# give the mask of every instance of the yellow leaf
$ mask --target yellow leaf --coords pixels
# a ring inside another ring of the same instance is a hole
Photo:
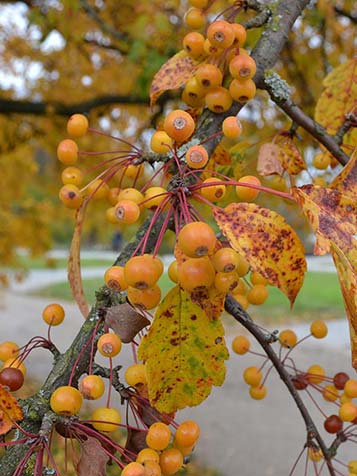
[[[192,302],[189,295],[176,285],[166,296],[158,307],[152,324],[147,335],[143,338],[138,350],[138,357],[146,362],[146,366],[150,401],[151,405],[160,411],[169,413],[188,406],[199,405],[210,393],[213,385],[222,385],[225,377],[225,366],[224,361],[229,357],[224,338],[224,330],[220,320],[210,320],[202,309]]]
[[[279,145],[279,150],[278,157],[281,165],[284,170],[290,175],[296,175],[307,168],[305,162],[293,140],[291,137],[281,134],[275,139],[275,144]]]
[[[338,190],[345,195],[349,195],[353,197],[357,197],[357,150],[356,148],[350,159],[346,165],[330,184],[330,188]]]
[[[337,271],[343,296],[345,305],[346,312],[349,322],[351,340],[352,362],[353,367],[357,370],[357,281],[356,262],[351,262],[341,250],[333,243],[331,243],[331,252]]]
[[[12,427],[14,421],[19,421],[23,419],[23,413],[21,408],[16,399],[0,384],[0,435],[7,433]]]
[[[203,308],[202,309],[210,319],[218,319],[221,315],[224,309],[225,294],[218,292],[214,286],[210,288],[197,288],[199,289],[190,293],[191,300],[200,307]]]
[[[84,200],[76,213],[76,222],[73,236],[71,244],[67,270],[69,283],[74,297],[82,314],[86,319],[89,314],[89,308],[84,293],[81,273],[80,244],[81,234],[85,216],[85,212],[88,204],[88,200]]]
[[[232,162],[232,158],[230,154],[223,146],[220,142],[216,147],[213,152],[211,156],[211,159],[216,163],[222,165],[230,165]]]
[[[176,89],[183,85],[186,81],[192,77],[198,67],[199,63],[189,56],[183,49],[166,62],[154,76],[150,89],[150,96],[151,106],[153,106],[162,93],[167,90]]]
[[[218,208],[214,209],[214,216],[220,229],[228,239],[232,247],[241,254],[249,263],[252,269],[260,273],[273,285],[277,286],[289,299],[292,306],[303,283],[306,264],[303,246],[295,232],[285,221],[283,217],[275,212],[252,203],[232,203],[223,210]]]
[[[347,114],[352,112],[356,108],[357,86],[357,58],[354,58],[339,66],[329,73],[324,80],[323,83],[325,90],[320,97],[316,105],[315,114],[315,120],[325,127],[330,134],[335,134],[344,122]]]

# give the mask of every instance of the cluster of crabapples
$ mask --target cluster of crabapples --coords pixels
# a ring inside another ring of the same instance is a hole
[[[328,335],[328,328],[325,322],[321,320],[311,322],[309,334],[299,340],[295,332],[291,329],[281,330],[276,338],[280,349],[279,355],[282,363],[289,373],[292,382],[296,390],[300,392],[307,391],[307,395],[324,417],[323,425],[326,432],[330,434],[338,434],[342,436],[344,432],[347,439],[351,426],[344,428],[345,424],[357,425],[357,405],[354,401],[357,397],[357,379],[352,379],[344,372],[338,372],[332,377],[327,376],[324,368],[318,364],[314,364],[304,371],[299,370],[290,356],[295,347],[303,342],[308,338],[323,339]],[[267,394],[266,382],[270,372],[270,368],[264,370],[267,360],[266,356],[261,355],[264,360],[260,367],[252,366],[245,368],[243,374],[243,380],[249,387],[250,397],[255,400],[264,399]],[[244,335],[236,335],[232,342],[232,351],[240,356],[251,352],[251,344],[249,338]],[[313,461],[317,462],[323,459],[322,451],[311,446],[308,452],[309,458]],[[348,467],[350,474],[357,474],[357,461],[350,461]],[[313,390],[325,401],[324,409],[320,407],[318,400],[310,395]],[[330,415],[327,409],[329,405],[333,406],[333,411]],[[259,355],[256,351],[253,355]]]

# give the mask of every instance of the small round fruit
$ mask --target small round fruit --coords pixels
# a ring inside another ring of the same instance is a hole
[[[137,462],[132,462],[125,466],[121,472],[121,476],[146,476],[145,467],[141,464]]]
[[[207,30],[207,37],[211,44],[215,46],[223,49],[228,48],[232,45],[235,39],[235,34],[231,24],[224,20],[218,20],[211,23]]]
[[[209,63],[205,63],[198,68],[195,75],[196,80],[199,86],[203,89],[205,93],[211,88],[221,86],[223,80],[223,76],[221,71],[218,67],[214,65]]]
[[[196,59],[201,57],[204,53],[204,45],[205,39],[203,35],[197,32],[188,32],[190,33],[186,34],[183,40],[183,47],[186,52],[193,58]]]
[[[83,198],[77,186],[71,184],[67,184],[62,187],[59,192],[59,197],[64,206],[71,209],[77,209],[82,204]]]
[[[333,383],[335,387],[339,390],[343,390],[346,382],[349,380],[349,375],[344,372],[337,372],[333,378]]]
[[[140,208],[137,203],[131,200],[119,200],[115,206],[115,215],[119,223],[128,224],[133,224],[139,219],[140,215]]]
[[[27,370],[24,364],[20,359],[20,358],[11,358],[5,361],[4,361],[2,366],[1,369],[9,368],[13,368],[18,369],[22,372],[24,376],[26,376]]]
[[[215,113],[222,113],[229,110],[232,104],[232,97],[227,89],[221,86],[218,86],[213,88],[209,89],[205,97],[205,101],[207,108],[211,111]]]
[[[236,354],[243,355],[247,353],[249,351],[250,347],[250,343],[249,339],[245,336],[240,336],[235,337],[232,342],[232,349]]]
[[[249,302],[246,295],[238,293],[237,293],[233,295],[234,299],[238,302],[243,309],[243,310],[247,310],[249,306],[250,303]]]
[[[98,179],[91,181],[88,186],[86,192],[93,200],[102,200],[107,198],[109,191],[109,186],[104,180]]]
[[[205,256],[212,252],[216,243],[216,235],[210,226],[204,222],[197,221],[186,224],[179,232],[177,240],[178,246],[185,255],[192,258],[196,258]]]
[[[201,9],[206,8],[208,4],[208,0],[189,0],[189,4],[190,3],[192,7],[201,8]]]
[[[200,288],[207,288],[213,285],[215,277],[215,271],[213,266],[210,261],[206,256],[201,258],[191,258],[187,260],[178,267],[178,281],[181,287],[188,292],[192,292]]]
[[[160,455],[160,466],[162,471],[165,476],[173,475],[179,471],[183,464],[184,459],[182,454],[180,450],[172,447],[163,451]]]
[[[66,168],[62,171],[61,178],[64,185],[68,184],[72,184],[78,187],[82,184],[83,180],[83,174],[79,168],[71,166]]]
[[[241,47],[245,44],[247,33],[245,28],[241,25],[237,23],[232,23],[231,26],[234,32],[235,38],[233,44],[235,46],[239,46],[239,50],[241,51]]]
[[[101,397],[104,393],[105,389],[105,385],[103,380],[100,376],[91,374],[86,376],[80,381],[79,386],[79,390],[83,396],[84,399],[91,400],[95,400]]]
[[[116,291],[122,291],[127,289],[128,285],[125,279],[124,274],[124,267],[120,266],[113,266],[109,268],[108,268],[105,273],[104,275],[104,279],[106,286]]]
[[[242,255],[238,254],[238,264],[236,270],[239,276],[241,277],[245,276],[248,272],[250,268],[250,266],[248,262]]]
[[[116,215],[116,211],[115,207],[111,207],[107,209],[106,209],[105,213],[106,219],[109,223],[114,224],[118,224],[118,221]]]
[[[117,202],[119,197],[120,189],[117,187],[114,187],[110,188],[106,197],[109,203],[113,206],[115,206]]]
[[[158,207],[159,207],[166,198],[168,195],[168,193],[166,189],[162,187],[155,186],[153,187],[149,187],[145,192],[144,198],[143,205],[146,208],[154,211]],[[164,207],[163,210],[165,209]]]
[[[194,445],[198,439],[200,434],[200,429],[197,423],[191,420],[187,420],[180,424],[176,431],[175,436],[175,441],[178,445],[183,447],[190,446]]]
[[[203,186],[199,189],[201,195],[206,199],[212,202],[217,202],[223,199],[225,195],[226,191],[226,186],[224,185],[224,181],[214,177],[206,178],[202,183]],[[211,183],[213,185],[207,185]]]
[[[130,303],[134,306],[142,308],[148,310],[154,309],[160,303],[161,297],[161,291],[160,287],[155,283],[154,286],[147,288],[143,289],[139,289],[129,286],[127,293],[127,297]]]
[[[331,163],[331,159],[329,155],[328,154],[320,153],[316,155],[315,156],[312,163],[315,168],[319,170],[325,170]]]
[[[106,432],[112,432],[116,430],[121,421],[121,417],[119,412],[115,408],[101,407],[96,409],[95,409],[91,416],[91,420],[96,420],[92,422],[92,426],[99,431]]]
[[[296,333],[292,330],[291,329],[287,329],[282,331],[279,333],[279,339],[281,346],[289,348],[291,348],[295,346],[297,342],[297,337]]]
[[[190,8],[186,13],[184,18],[185,22],[188,26],[194,30],[198,30],[204,27],[204,26],[206,22],[206,18],[204,14],[201,9],[195,8]]]
[[[148,447],[157,451],[161,451],[165,449],[168,445],[170,441],[171,437],[171,432],[169,428],[165,423],[161,422],[154,422],[150,427],[146,436],[146,443]]]
[[[0,344],[0,359],[1,361],[5,361],[11,358],[16,358],[18,354],[19,350],[19,346],[14,342],[10,341],[5,341],[1,343]]]
[[[190,138],[194,131],[195,127],[195,123],[191,115],[185,111],[177,109],[171,112],[167,115],[164,121],[164,129],[169,136],[177,142],[181,143],[185,141]]]
[[[349,475],[350,476],[357,474],[357,460],[352,460],[348,462],[348,471],[351,473],[353,474]]]
[[[327,432],[333,434],[340,432],[343,428],[343,423],[339,416],[337,415],[332,415],[328,417],[327,417],[324,422],[324,427]]]
[[[318,384],[324,381],[325,377],[325,371],[321,366],[317,365],[311,365],[307,371],[309,383]]]
[[[46,306],[42,313],[43,320],[49,325],[53,326],[57,326],[63,322],[65,316],[65,312],[63,307],[60,304],[54,303]]]
[[[258,272],[252,272],[250,276],[250,280],[253,285],[260,284],[265,285],[265,286],[269,284],[268,280]]]
[[[217,272],[229,273],[236,270],[239,262],[239,257],[236,251],[231,248],[225,247],[218,250],[211,258],[212,263],[214,266]]]
[[[339,417],[340,417],[342,421],[352,422],[357,416],[357,409],[356,405],[352,402],[347,402],[342,404],[339,410]]]
[[[228,293],[232,293],[234,294],[237,290],[238,284],[239,286],[240,279],[237,273],[234,271],[229,273],[218,272],[215,277],[214,284],[215,288],[221,293],[225,294]]]
[[[326,385],[323,389],[322,395],[325,401],[335,401],[338,399],[339,395],[338,391],[334,385]]]
[[[254,188],[250,188],[249,186],[236,185],[236,194],[237,196],[241,201],[250,202],[256,199],[259,194],[259,189]],[[239,179],[238,182],[246,183],[247,184],[251,184],[254,186],[261,186],[261,182],[260,182],[259,178],[258,178],[254,176],[244,176]]]
[[[267,287],[263,285],[260,284],[252,286],[247,295],[247,298],[250,304],[257,305],[261,305],[265,302],[269,295],[269,291]]]
[[[170,136],[164,131],[157,131],[152,135],[151,139],[150,146],[153,151],[154,152],[160,154],[165,154],[169,152],[172,148],[173,146],[173,142]]]
[[[57,156],[58,160],[64,164],[69,165],[76,163],[78,159],[78,147],[76,143],[72,140],[70,139],[66,139],[61,141],[58,145],[57,150]]]
[[[199,169],[204,168],[207,163],[209,159],[208,153],[204,147],[199,145],[195,145],[197,146],[191,146],[187,151],[185,155],[187,165],[191,168],[195,169]]]
[[[121,339],[120,339],[119,335],[112,333],[104,333],[99,339],[97,345],[98,350],[100,354],[106,357],[113,357],[117,355],[121,351],[122,343]]]
[[[257,387],[256,386],[260,385],[262,378],[262,373],[257,367],[253,366],[252,367],[248,367],[244,370],[243,377],[244,380],[248,385]]]
[[[88,129],[88,120],[84,115],[80,114],[73,114],[69,119],[67,123],[67,131],[70,136],[75,137],[81,137],[85,135]]]
[[[239,138],[242,132],[242,127],[241,123],[237,117],[235,116],[227,116],[229,117],[225,118],[222,124],[222,131],[225,137],[235,140]]]
[[[129,200],[136,203],[136,204],[140,205],[141,203],[144,199],[144,195],[138,190],[135,188],[129,187],[123,189],[119,191],[115,205],[121,200]]]
[[[328,333],[328,328],[325,322],[321,320],[316,320],[311,323],[310,330],[311,333],[315,338],[320,339],[325,338]]]
[[[144,171],[144,165],[136,165],[130,164],[124,168],[124,175],[128,178],[135,180],[136,180],[143,175]]]
[[[241,54],[236,56],[230,61],[229,68],[231,74],[233,78],[240,80],[247,80],[253,78],[256,72],[256,64],[253,58],[248,55]]]
[[[237,79],[233,79],[229,87],[229,92],[234,101],[244,103],[251,99],[253,99],[256,93],[256,87],[254,82],[251,78],[243,81]]]
[[[249,393],[252,399],[259,400],[260,400],[264,399],[267,393],[267,389],[264,385],[260,385],[258,386],[251,386],[249,390]]]
[[[157,463],[159,463],[159,454],[154,450],[150,448],[144,448],[139,452],[137,456],[136,461],[143,464],[148,461],[153,461]]]
[[[129,366],[125,372],[125,379],[128,385],[133,386],[135,386],[139,384],[143,384],[147,383],[146,370],[145,365],[143,364],[134,364],[130,366]]]
[[[71,386],[61,386],[56,389],[52,394],[50,400],[50,405],[52,410],[56,413],[66,416],[70,416],[78,414],[82,405],[83,397],[79,390]]]
[[[299,374],[293,377],[292,378],[292,382],[296,390],[303,390],[307,388],[309,384],[308,377],[307,379],[307,374],[303,373],[304,374]]]
[[[11,392],[12,391],[15,391],[21,388],[24,382],[24,376],[20,369],[9,367],[10,368],[5,368],[0,371],[0,384],[9,388]]]
[[[124,275],[125,279],[129,286],[139,289],[143,289],[152,288],[156,284],[162,273],[157,265],[156,260],[152,256],[148,255],[143,255],[139,256],[134,256],[128,260],[124,267]]]
[[[357,380],[353,379],[348,379],[350,380],[347,380],[344,386],[344,392],[348,397],[352,398],[356,398],[357,396]]]
[[[169,276],[170,280],[176,283],[178,282],[178,264],[176,260],[175,260],[169,265],[168,269],[167,274],[168,272],[168,278]]]
[[[313,447],[310,447],[308,450],[308,457],[311,461],[318,462],[323,458],[323,455],[321,450]]]
[[[342,393],[339,398],[340,403],[343,404],[349,402],[350,402],[353,400],[344,393]]]

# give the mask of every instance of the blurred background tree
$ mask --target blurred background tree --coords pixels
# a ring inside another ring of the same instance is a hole
[[[60,167],[55,157],[56,146],[65,135],[65,123],[71,114],[81,112],[89,115],[90,125],[146,147],[150,133],[159,121],[163,110],[179,101],[180,91],[163,95],[153,111],[148,106],[148,91],[153,75],[166,60],[181,48],[181,41],[187,30],[182,19],[189,2],[183,0],[119,1],[111,0],[44,0],[0,1],[0,171],[2,179],[2,191],[0,195],[0,264],[16,263],[16,251],[20,246],[35,254],[41,254],[52,246],[67,243],[72,233],[72,212],[62,208],[57,196],[60,185]],[[294,99],[308,115],[312,115],[315,104],[323,89],[322,80],[329,71],[354,55],[357,14],[354,0],[313,0],[293,29],[278,66],[279,73],[292,87]],[[232,166],[240,170],[242,158],[248,158],[249,168],[254,169],[260,145],[271,141],[277,133],[295,127],[285,115],[274,106],[263,91],[243,109],[241,116],[244,126],[242,142],[234,152]],[[112,225],[103,226],[102,210],[94,204],[86,222],[85,239],[89,243],[110,244],[113,231]],[[84,138],[80,145],[83,150],[108,150],[112,145],[96,135]],[[317,150],[302,132],[297,145],[308,163]],[[307,228],[305,222],[287,204],[284,211],[279,204],[281,213],[290,216],[304,233]],[[247,48],[252,49],[261,32],[259,28],[249,30]],[[316,174],[328,182],[334,173],[333,166]],[[273,179],[266,181],[271,186],[284,188],[284,181]],[[226,2],[216,0],[218,11]],[[90,157],[85,162],[90,170],[93,163]],[[302,180],[311,178],[303,173]],[[250,14],[241,17],[246,22]],[[353,140],[347,135],[346,142]]]

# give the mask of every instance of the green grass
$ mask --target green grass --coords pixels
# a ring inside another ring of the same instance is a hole
[[[325,318],[332,317],[342,317],[344,314],[344,307],[337,277],[334,273],[327,273],[311,272],[306,275],[304,285],[297,298],[292,313],[290,310],[290,305],[288,299],[277,288],[269,287],[269,297],[263,306],[252,306],[249,310],[252,314],[258,317],[263,317],[268,320],[278,321],[291,316],[297,316],[309,319],[313,316],[321,315]],[[66,300],[73,300],[68,282],[63,282],[40,289],[34,294],[53,299]],[[87,298],[90,302],[94,302],[95,291],[103,285],[103,280],[98,278],[84,280],[84,288]],[[163,295],[173,286],[166,274],[161,277],[159,282]]]
[[[44,256],[39,257],[19,257],[18,262],[18,267],[28,269],[58,269],[67,267],[67,258],[61,258],[57,259]],[[104,267],[112,265],[116,256],[113,252],[113,259],[82,259],[81,262],[82,267]]]

